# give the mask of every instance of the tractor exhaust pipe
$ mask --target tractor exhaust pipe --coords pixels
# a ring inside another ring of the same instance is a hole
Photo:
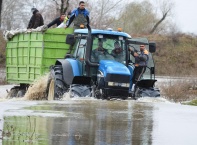
[[[92,63],[90,60],[91,53],[92,47],[91,49],[92,45],[92,41],[91,28],[89,25],[90,24],[87,24],[88,32],[87,42],[86,53],[85,61],[87,65],[87,75],[90,76],[90,67],[97,67],[100,65],[97,63]]]

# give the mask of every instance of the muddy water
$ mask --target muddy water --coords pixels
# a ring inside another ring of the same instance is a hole
[[[0,106],[6,106],[10,105],[12,109],[8,109],[4,114],[4,118],[1,120],[3,133],[2,145],[24,145],[28,144],[39,145],[178,145],[195,145],[197,125],[196,126],[197,118],[197,107],[185,106],[178,104],[169,103],[163,99],[154,100],[145,98],[137,101],[130,100],[124,101],[109,101],[89,99],[79,99],[73,99],[62,101],[53,101],[49,102],[45,101],[22,101],[6,102]],[[25,109],[20,107],[26,105]]]

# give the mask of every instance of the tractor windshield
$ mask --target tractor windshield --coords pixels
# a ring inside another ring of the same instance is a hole
[[[92,50],[91,55],[91,62],[99,62],[101,60],[114,60],[123,63],[125,62],[126,52],[125,46],[125,42],[124,37],[120,36],[108,35],[94,35],[93,38]]]

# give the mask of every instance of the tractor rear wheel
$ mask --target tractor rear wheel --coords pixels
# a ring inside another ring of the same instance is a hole
[[[57,100],[62,99],[63,95],[68,89],[67,85],[64,83],[63,76],[63,70],[61,65],[55,65],[57,66],[53,66],[51,69],[48,81],[47,90],[48,94],[47,99],[50,100]]]

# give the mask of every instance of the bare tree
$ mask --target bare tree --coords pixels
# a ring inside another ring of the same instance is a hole
[[[154,33],[155,31],[158,27],[166,18],[167,17],[169,16],[171,12],[174,5],[174,3],[170,1],[164,0],[162,1],[160,1],[160,10],[162,14],[161,18],[157,21],[150,32],[150,34]]]
[[[147,1],[143,1],[141,2],[133,2],[129,4],[125,7],[123,12],[120,15],[116,21],[116,25],[115,23],[114,25],[122,26],[123,30],[131,34],[136,34],[149,33],[150,30],[153,26],[154,21],[156,21],[156,16],[154,12],[153,11],[153,7],[151,3]]]
[[[111,0],[97,0],[95,1],[91,1],[90,0],[88,9],[90,10],[90,16],[91,24],[94,28],[103,29],[110,26],[113,22],[115,17],[117,17],[121,10],[120,6],[121,7],[122,6],[121,2],[125,1],[123,0],[115,0],[117,1]]]
[[[61,7],[60,11],[61,13],[65,13],[69,7],[69,0],[63,1],[65,0],[61,0]]]
[[[2,10],[2,11],[1,15],[3,20],[1,23],[2,28],[7,30],[19,28],[26,28],[29,20],[30,20],[32,13],[31,14],[31,9],[32,7],[36,7],[42,15],[44,19],[44,23],[47,24],[53,19],[58,16],[59,16],[61,12],[61,8],[64,13],[67,9],[68,11],[69,4],[69,0],[53,0],[49,1],[45,0],[42,1],[38,0],[30,0],[26,1],[20,0],[10,0],[8,1],[3,1]]]
[[[27,13],[23,13],[20,9],[24,7],[24,2],[22,1],[8,0],[10,1],[3,1],[1,17],[3,21],[1,21],[1,27],[2,29],[6,29],[11,30],[9,29],[17,28],[18,26],[23,27],[24,25],[23,21],[22,23],[22,18],[24,18],[28,16]],[[17,26],[14,26],[16,25],[17,23]]]
[[[70,6],[70,0],[51,0],[55,3],[56,9],[56,10],[59,14],[69,12],[67,11],[71,11],[69,10]],[[72,2],[73,4],[73,1]]]
[[[118,18],[115,18],[115,22],[113,22],[113,27],[121,26],[123,29],[125,31],[131,34],[149,34],[154,32],[157,33],[162,33],[166,31],[167,31],[167,29],[168,23],[172,23],[169,21],[167,21],[167,16],[168,18],[171,16],[172,6],[173,8],[173,3],[169,1],[165,0],[153,0],[158,2],[159,5],[155,5],[155,3],[151,3],[150,1],[145,0],[140,2],[135,1],[127,4],[128,5],[124,7],[124,11],[121,12]]]

